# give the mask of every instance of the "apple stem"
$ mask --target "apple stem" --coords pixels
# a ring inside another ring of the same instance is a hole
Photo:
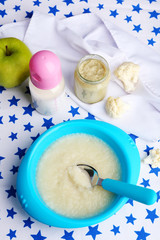
[[[10,56],[12,54],[9,50],[7,44],[6,46],[6,56]]]

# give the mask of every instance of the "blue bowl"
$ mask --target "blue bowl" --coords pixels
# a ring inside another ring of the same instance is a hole
[[[130,136],[120,129],[110,124],[101,121],[87,120],[75,120],[61,123],[51,128],[45,132],[39,137],[36,140],[31,146],[24,157],[21,164],[19,168],[17,179],[17,192],[18,198],[22,206],[27,213],[34,218],[43,223],[49,225],[57,227],[66,228],[78,228],[96,224],[110,217],[114,214],[129,200],[125,197],[119,196],[117,195],[111,205],[105,209],[102,213],[92,217],[81,219],[75,219],[63,216],[57,213],[50,209],[42,199],[38,191],[36,184],[36,171],[37,165],[44,151],[55,141],[63,136],[75,133],[83,133],[93,135],[101,139],[109,145],[113,150],[117,156],[120,162],[122,173],[122,180],[128,183],[136,184],[139,176],[140,168],[140,158],[138,150],[134,142],[130,137]]]

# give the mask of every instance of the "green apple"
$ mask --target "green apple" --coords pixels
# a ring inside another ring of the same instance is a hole
[[[11,37],[9,38],[4,38],[0,39],[0,86],[2,86],[6,88],[10,88],[15,87],[21,84],[29,75],[29,62],[31,58],[32,55],[28,47],[20,40],[16,38]]]

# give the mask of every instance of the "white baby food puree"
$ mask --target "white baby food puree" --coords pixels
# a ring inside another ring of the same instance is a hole
[[[104,63],[99,60],[95,59],[88,59],[81,63],[81,64],[79,68],[79,72],[83,78],[85,78],[87,80],[93,81],[97,81],[105,77],[106,73],[107,70],[105,65],[104,64]]]
[[[118,160],[111,148],[99,138],[88,134],[78,133],[65,136],[57,140],[46,149],[39,162],[37,168],[37,186],[40,194],[45,203],[54,211],[65,216],[75,218],[81,218],[90,217],[99,213],[105,209],[113,200],[114,195],[111,193],[105,190],[100,186],[96,186],[92,187],[87,177],[77,166],[77,164],[87,164],[93,166],[98,171],[100,178],[105,178],[120,179],[120,168]]]

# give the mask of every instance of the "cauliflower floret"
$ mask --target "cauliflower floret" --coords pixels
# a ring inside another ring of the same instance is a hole
[[[133,92],[136,88],[138,82],[139,72],[140,68],[139,65],[135,64],[131,62],[125,62],[119,66],[114,72],[115,76],[123,83],[124,88],[127,93],[129,93]]]
[[[114,98],[111,96],[109,97],[108,98],[106,104],[106,110],[109,115],[114,118],[118,118],[122,116],[124,112],[125,113],[129,108],[129,105],[123,102],[121,98],[120,97],[116,98]]]
[[[151,165],[153,168],[160,167],[160,149],[153,149],[149,151],[149,155],[144,159],[144,163],[148,164],[152,164]]]

